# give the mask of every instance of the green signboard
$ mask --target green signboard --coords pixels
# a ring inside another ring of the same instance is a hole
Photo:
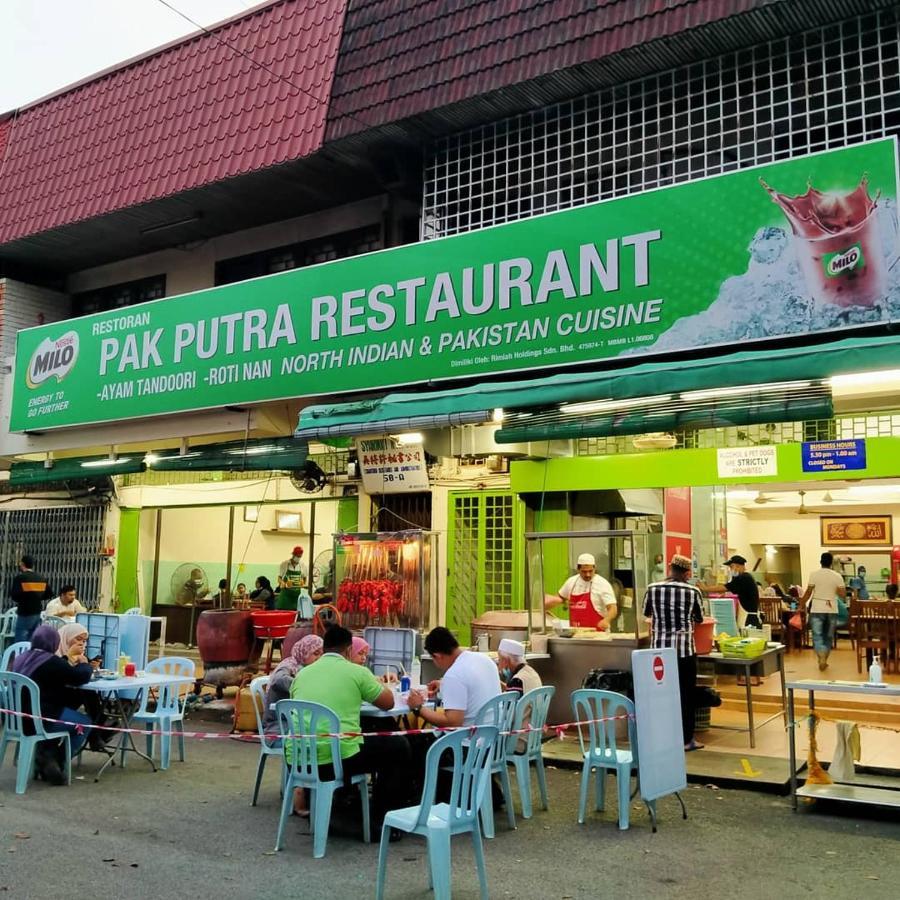
[[[900,265],[889,269],[897,250],[897,176],[895,140],[887,139],[696,181],[431,242],[408,246],[22,331],[18,334],[11,430],[37,430],[257,402],[340,393],[680,351],[706,345],[735,345],[799,333],[826,332],[900,318]]]

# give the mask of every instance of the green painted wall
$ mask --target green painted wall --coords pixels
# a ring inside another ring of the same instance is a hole
[[[359,497],[346,497],[338,501],[337,527],[340,532],[356,532],[358,528]]]
[[[123,612],[139,604],[138,583],[139,536],[140,526],[140,509],[121,509],[116,563],[115,592],[118,599],[118,611]]]
[[[746,479],[722,479],[718,477],[716,449],[675,450],[549,460],[545,462],[513,461],[510,472],[511,488],[517,492],[563,491],[636,488],[695,487],[722,484],[742,484],[860,479],[900,477],[900,437],[878,437],[866,439],[867,468],[852,472],[808,473],[802,472],[801,443],[777,445],[778,475]]]

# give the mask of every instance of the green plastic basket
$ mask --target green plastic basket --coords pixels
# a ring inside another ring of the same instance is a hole
[[[721,639],[719,642],[720,649],[724,657],[739,658],[745,659],[759,656],[766,650],[766,642],[764,639],[748,638],[738,638]]]

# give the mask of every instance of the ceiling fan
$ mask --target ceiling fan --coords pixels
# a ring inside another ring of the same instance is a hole
[[[776,502],[776,499],[771,497],[767,496],[763,491],[758,492],[756,497],[753,501],[755,504],[762,505],[769,503]]]
[[[800,506],[797,511],[797,514],[802,515],[809,514],[810,510],[806,508],[805,503],[805,499],[806,491],[800,489],[799,493],[800,499]]]

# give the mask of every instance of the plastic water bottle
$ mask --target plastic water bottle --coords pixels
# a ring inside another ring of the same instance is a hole
[[[416,688],[422,684],[421,677],[421,662],[418,657],[414,657],[411,668],[410,676],[411,678],[412,686]]]
[[[873,655],[873,661],[869,668],[869,683],[878,684],[882,683],[882,668],[878,654]]]

